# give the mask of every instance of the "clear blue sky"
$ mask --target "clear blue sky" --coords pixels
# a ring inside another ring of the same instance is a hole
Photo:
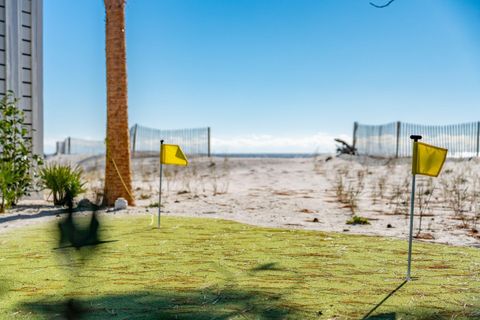
[[[127,46],[130,122],[163,129],[211,126],[214,139],[214,152],[296,152],[333,151],[332,137],[351,135],[353,122],[379,124],[398,120],[424,124],[445,124],[480,120],[480,12],[480,0],[397,0],[384,10],[374,8],[365,0],[128,0],[127,5]],[[104,139],[106,119],[104,33],[104,14],[103,0],[84,0],[80,1],[46,0],[44,4],[44,84],[45,96],[44,107],[46,152],[53,151],[53,141],[69,136],[98,139]],[[387,0],[376,0],[380,4]]]

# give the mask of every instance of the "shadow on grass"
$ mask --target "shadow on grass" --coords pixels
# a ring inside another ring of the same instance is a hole
[[[9,214],[5,216],[0,217],[0,224],[11,222],[19,220],[32,220],[47,217],[51,217],[64,216],[69,212],[69,208],[64,208],[52,207],[52,209],[39,210],[41,211],[32,214],[28,213]],[[96,208],[86,207],[88,208],[80,207],[74,208],[74,212],[91,212],[97,209]],[[18,205],[20,206],[16,206],[17,209],[21,207],[31,209],[37,206],[22,206]],[[41,207],[44,208],[44,206]]]
[[[264,292],[229,289],[210,288],[205,290],[186,292],[135,293],[120,295],[110,295],[91,298],[59,302],[39,301],[23,304],[20,309],[47,319],[103,319],[113,317],[120,319],[231,319],[236,317],[250,319],[271,319],[298,318],[294,315],[299,315],[299,310],[283,301],[281,296]]]
[[[3,295],[4,295],[8,288],[8,281],[6,279],[2,278],[0,278],[0,302]]]
[[[459,318],[460,319],[480,319],[480,310],[475,310],[478,308],[459,310],[445,311],[437,310],[439,311],[431,310],[430,311],[411,309],[406,309],[399,306],[396,312],[391,312],[372,315],[372,314],[409,281],[405,280],[402,283],[389,293],[365,315],[361,320],[396,320],[398,315],[398,319],[404,319],[406,316],[408,319],[425,320],[443,320]]]
[[[373,316],[368,317],[363,319],[376,320],[393,320],[397,319],[396,317],[396,313],[383,313],[385,314],[380,314]]]
[[[404,286],[408,281],[404,280],[402,283],[393,290],[386,296],[365,315],[362,319],[362,320],[371,319],[396,319],[396,317],[395,313],[391,313],[372,316],[371,316],[374,311],[378,308],[394,294]]]
[[[463,320],[480,319],[480,311],[472,311],[468,312],[464,310],[452,311],[424,311],[412,309],[408,310],[404,309],[396,312],[384,313],[368,317],[367,319],[372,320],[399,320],[403,319],[426,320],[444,320],[461,319]]]
[[[0,224],[13,221],[20,220],[28,220],[41,218],[46,217],[56,216],[67,212],[64,208],[59,208],[61,209],[45,210],[39,211],[38,213],[32,214],[26,214],[20,213],[12,215],[8,215],[3,217],[0,217]]]

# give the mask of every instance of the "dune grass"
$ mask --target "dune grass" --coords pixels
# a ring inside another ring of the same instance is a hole
[[[52,224],[15,230],[0,234],[0,272],[2,280],[0,290],[0,319],[60,319],[65,315],[67,301],[72,298],[76,301],[76,307],[84,310],[84,319],[357,319],[361,319],[390,293],[402,284],[406,267],[407,242],[385,238],[332,234],[308,231],[259,228],[221,220],[165,217],[160,231],[152,228],[147,217],[110,217],[101,220],[102,240],[118,240],[87,249],[52,249],[57,247],[57,226]],[[413,273],[415,280],[404,285],[373,312],[369,319],[465,319],[480,318],[480,250],[472,248],[461,248],[435,244],[415,243]]]

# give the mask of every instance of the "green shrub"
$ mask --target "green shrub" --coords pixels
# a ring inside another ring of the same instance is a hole
[[[5,212],[5,209],[9,207],[10,199],[14,198],[14,190],[9,188],[15,181],[17,178],[13,165],[9,162],[0,162],[0,191],[2,196],[0,203],[0,213]]]
[[[346,224],[354,225],[358,224],[365,225],[370,224],[368,218],[363,217],[354,215],[351,219],[347,220]]]
[[[48,189],[50,189],[53,196],[53,201],[55,205],[67,205],[69,196],[71,200],[80,194],[86,191],[84,188],[84,183],[81,178],[83,171],[78,167],[73,167],[69,165],[51,164],[44,167],[40,170],[40,177],[44,186]]]
[[[32,186],[32,179],[35,175],[35,167],[42,164],[42,159],[37,155],[32,155],[32,145],[28,130],[25,127],[25,116],[23,111],[17,107],[18,99],[15,98],[13,92],[9,91],[0,101],[0,178],[0,212],[4,212],[4,210],[16,204],[21,197],[28,194]]]

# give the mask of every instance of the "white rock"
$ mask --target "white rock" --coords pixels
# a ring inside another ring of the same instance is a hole
[[[128,203],[126,199],[122,198],[117,198],[114,204],[114,209],[117,210],[122,210],[127,208],[128,207]]]

